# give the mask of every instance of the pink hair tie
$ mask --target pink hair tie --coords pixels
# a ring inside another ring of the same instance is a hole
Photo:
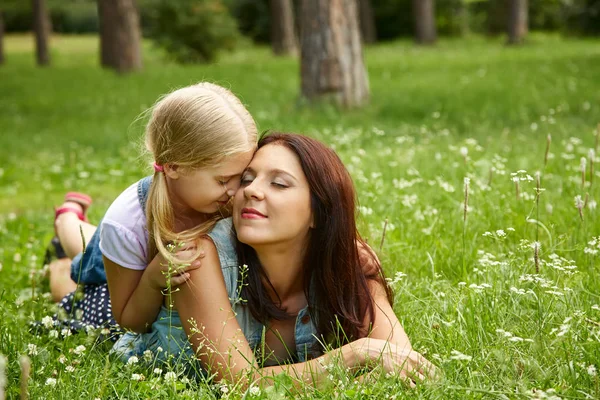
[[[153,165],[155,172],[164,172],[164,168],[163,166],[158,164],[155,162],[154,161]]]

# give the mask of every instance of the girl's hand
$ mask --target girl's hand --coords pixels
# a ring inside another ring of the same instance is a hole
[[[197,252],[196,244],[186,244],[180,245],[173,255],[173,260],[171,265],[159,252],[148,266],[145,273],[149,274],[148,278],[151,286],[157,290],[163,290],[168,287],[174,288],[186,282],[190,277],[189,271],[199,268],[201,265],[201,260],[204,256],[204,251],[200,252],[196,259],[189,261]]]
[[[391,374],[397,374],[407,382],[411,387],[415,387],[416,383],[421,382],[428,378],[433,379],[436,377],[436,367],[426,359],[419,353],[409,348],[399,346],[384,340],[368,338],[359,339],[359,345],[356,350],[362,365],[370,365],[374,364],[381,365],[384,371]]]

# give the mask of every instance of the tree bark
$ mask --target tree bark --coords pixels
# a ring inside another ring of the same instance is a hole
[[[279,55],[298,55],[298,50],[297,38],[295,29],[294,10],[291,0],[270,0],[271,20],[271,41],[274,54]]]
[[[2,10],[0,10],[0,65],[4,64],[4,30],[5,30]]]
[[[523,42],[528,32],[528,0],[510,0],[508,28],[508,44],[519,44]]]
[[[51,23],[45,0],[32,0],[33,28],[35,38],[36,52],[36,61],[39,66],[48,66],[50,63],[50,57],[48,44],[51,30]]]
[[[120,73],[124,73],[138,70],[142,68],[141,45],[141,36],[139,14],[135,0],[98,0],[98,8],[100,39],[100,48],[101,66],[113,69]]]
[[[363,61],[361,40],[358,20],[356,0],[301,0],[301,92],[303,97],[309,101],[324,99],[333,101],[337,104],[344,107],[358,107],[368,102],[369,90],[367,72]]]
[[[435,19],[435,0],[413,0],[413,12],[415,20],[415,39],[418,44],[426,45],[435,43],[437,39],[437,35]]]
[[[359,0],[359,18],[362,37],[364,43],[370,44],[375,43],[377,39],[376,28],[375,20],[371,3],[371,0]]]
[[[459,22],[459,32],[461,37],[467,36],[470,32],[470,16],[468,4],[463,0],[461,0],[457,6],[456,13],[456,17]]]

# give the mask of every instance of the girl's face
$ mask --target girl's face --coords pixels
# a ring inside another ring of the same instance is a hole
[[[165,166],[165,173],[167,177],[170,197],[177,212],[186,213],[193,212],[211,214],[216,212],[227,204],[238,188],[241,174],[252,158],[253,150],[243,154],[232,157],[214,167],[191,169],[174,168],[168,165]]]
[[[233,221],[240,241],[254,247],[263,245],[278,244],[289,244],[306,240],[312,224],[311,195],[308,183],[296,154],[286,147],[273,143],[260,148],[242,175],[240,188],[235,195],[233,205]]]

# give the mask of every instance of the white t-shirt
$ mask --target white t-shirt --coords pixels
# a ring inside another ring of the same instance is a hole
[[[146,217],[138,198],[138,182],[136,182],[119,195],[109,208],[104,217],[100,226],[100,241],[99,246],[103,255],[113,262],[123,267],[138,270],[144,270],[147,266],[147,251],[148,235],[146,223]]]

